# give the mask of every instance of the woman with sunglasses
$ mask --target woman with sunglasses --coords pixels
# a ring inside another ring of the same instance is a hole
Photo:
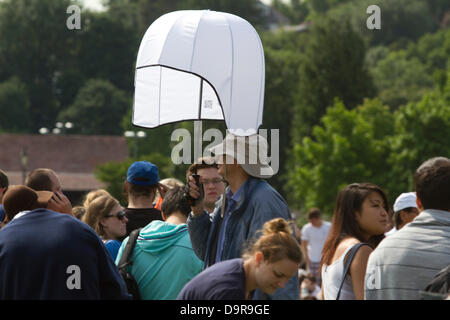
[[[115,260],[119,249],[121,245],[121,241],[119,241],[126,233],[126,225],[128,220],[122,207],[116,199],[109,195],[104,195],[97,198],[90,203],[86,209],[86,213],[83,217],[83,221],[93,228],[96,232],[103,240],[107,249],[110,253],[114,261]]]

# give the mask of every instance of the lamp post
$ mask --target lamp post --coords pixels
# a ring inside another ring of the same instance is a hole
[[[132,131],[125,131],[123,135],[127,138],[133,139],[133,158],[136,159],[137,159],[138,153],[138,140],[146,137],[146,132],[142,131],[136,131],[138,132]]]
[[[28,158],[28,154],[26,148],[23,148],[21,152],[20,153],[20,160],[22,172],[22,183],[25,184],[26,177],[27,171]]]

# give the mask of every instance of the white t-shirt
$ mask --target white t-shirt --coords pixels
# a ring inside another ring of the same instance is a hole
[[[322,249],[331,227],[331,222],[323,221],[321,227],[315,227],[310,223],[306,224],[302,229],[301,234],[301,240],[305,240],[308,241],[307,249],[309,258],[311,262],[315,262],[316,263],[320,262],[321,258]]]

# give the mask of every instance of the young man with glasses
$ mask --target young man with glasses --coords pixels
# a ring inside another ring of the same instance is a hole
[[[189,167],[187,173],[187,181],[189,181],[189,177],[193,174],[198,174],[200,177],[199,183],[203,185],[204,191],[204,202],[203,200],[204,209],[210,213],[214,211],[216,203],[222,194],[225,188],[225,183],[223,178],[218,172],[218,166],[214,159],[208,157],[204,157]]]

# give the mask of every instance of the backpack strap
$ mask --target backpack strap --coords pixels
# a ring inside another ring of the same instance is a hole
[[[348,258],[346,264],[345,262],[344,270],[341,283],[340,285],[336,299],[337,300],[339,300],[340,295],[347,273],[349,272],[350,266],[355,255],[359,248],[363,246],[364,245],[370,245],[367,243],[362,242],[357,244],[352,247],[348,254]]]
[[[131,258],[137,239],[138,236],[142,228],[141,228],[134,230],[130,233],[128,241],[125,247],[121,257],[119,261],[118,266],[119,270],[126,268],[127,266],[132,264]]]

